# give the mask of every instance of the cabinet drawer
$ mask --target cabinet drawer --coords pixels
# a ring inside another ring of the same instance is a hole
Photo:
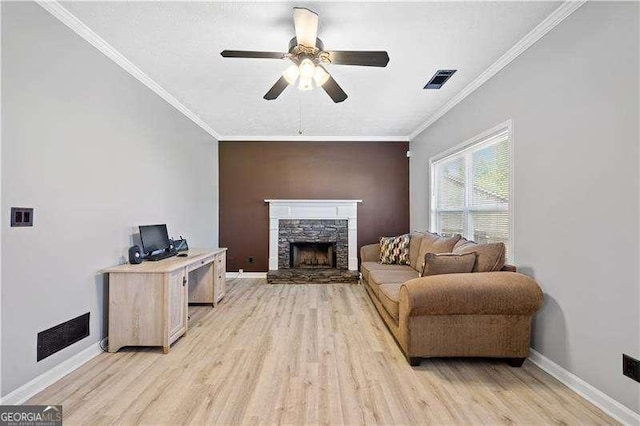
[[[211,255],[199,260],[191,265],[187,266],[187,272],[190,272],[201,267],[206,264],[212,263],[214,260],[214,255]]]

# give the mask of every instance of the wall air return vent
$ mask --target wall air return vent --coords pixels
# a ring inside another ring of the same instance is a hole
[[[457,70],[438,70],[426,85],[423,89],[440,89],[449,79]]]
[[[37,333],[37,362],[75,343],[89,335],[89,321],[90,313],[87,313],[41,332]]]

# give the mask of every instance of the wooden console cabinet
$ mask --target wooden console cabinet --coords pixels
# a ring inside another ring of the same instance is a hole
[[[216,305],[224,297],[226,290],[226,248],[218,249],[192,249],[187,252],[187,257],[174,257],[154,262],[144,262],[138,265],[126,264],[108,268],[101,272],[109,274],[108,351],[115,352],[125,346],[161,346],[165,354],[169,352],[170,345],[188,330],[188,304],[192,303]]]

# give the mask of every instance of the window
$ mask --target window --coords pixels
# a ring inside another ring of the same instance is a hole
[[[488,131],[470,141],[431,160],[431,230],[446,235],[458,233],[479,243],[494,242],[503,242],[506,246],[508,258],[512,259],[511,234],[511,211],[510,207],[511,181],[511,126],[509,122]]]

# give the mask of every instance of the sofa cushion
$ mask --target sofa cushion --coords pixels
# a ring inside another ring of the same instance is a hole
[[[404,270],[410,267],[406,265],[391,265],[381,264],[378,262],[362,262],[360,269],[362,274],[362,278],[367,282],[370,282],[370,272],[377,270]]]
[[[472,272],[487,272],[500,271],[503,267],[505,263],[505,246],[502,242],[496,243],[492,243],[478,244],[472,241],[467,241],[453,250],[454,254],[476,253],[476,261]]]
[[[370,282],[370,274],[372,271],[376,271],[380,270],[385,271],[400,271],[413,270],[410,266],[406,265],[388,264],[383,264],[376,262],[362,262],[361,267],[361,272],[363,277],[365,281]]]
[[[472,272],[476,261],[476,253],[457,254],[451,253],[440,253],[442,254],[427,253],[425,256],[425,261],[422,276],[436,275],[458,273],[468,273]]]
[[[420,246],[425,233],[422,232],[413,232],[410,237],[409,254],[410,264],[413,269],[418,270],[419,266],[419,256]]]
[[[380,245],[378,241],[374,244],[370,244],[364,245],[360,248],[360,252],[361,262],[379,262],[380,254]]]
[[[410,234],[405,234],[394,237],[380,237],[380,263],[385,264],[409,264],[409,254]]]
[[[399,294],[402,283],[392,283],[390,284],[381,284],[378,288],[377,296],[387,312],[397,321],[399,320]]]
[[[404,270],[375,270],[370,272],[369,277],[369,283],[373,286],[384,284],[404,283],[405,282],[413,279],[418,278],[419,274],[414,270],[406,265]]]
[[[473,246],[477,245],[477,243],[471,240],[469,240],[463,237],[461,237],[455,245],[452,251],[463,248],[469,246]]]
[[[461,235],[457,234],[451,237],[445,237],[432,233],[428,232],[424,234],[421,243],[419,253],[419,263],[417,271],[422,271],[424,266],[424,261],[426,253],[451,253],[455,245],[460,239]]]

